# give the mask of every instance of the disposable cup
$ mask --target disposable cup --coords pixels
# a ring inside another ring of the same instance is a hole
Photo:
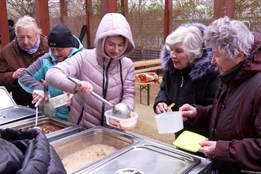
[[[173,111],[175,112],[168,112],[162,113],[160,114],[155,116],[157,128],[159,134],[170,133],[175,133],[183,129],[183,122],[181,112],[177,111]]]

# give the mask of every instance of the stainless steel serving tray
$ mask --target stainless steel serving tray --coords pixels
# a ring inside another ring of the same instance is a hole
[[[182,151],[177,149],[172,146],[161,143],[155,140],[146,138],[141,136],[137,136],[142,139],[136,144],[122,151],[116,153],[103,160],[96,163],[76,173],[79,174],[99,174],[103,173],[118,174],[168,174],[209,174],[211,169],[211,161]]]
[[[54,118],[41,115],[43,116],[39,116],[38,125],[38,127],[42,127],[48,125],[49,125],[58,130],[56,130],[52,132],[46,133],[45,134],[49,142],[57,140],[66,136],[68,136],[79,132],[83,130],[84,129],[80,126],[74,125],[72,123]],[[35,118],[29,118],[27,119],[26,119],[14,122],[0,126],[0,128],[10,128],[25,129],[29,129],[35,126]]]
[[[35,115],[35,109],[34,109],[24,106],[17,105],[7,90],[4,86],[0,86],[0,94],[1,98],[0,103],[0,125],[1,125],[26,118],[31,117]]]
[[[55,149],[59,156],[62,160],[67,157],[91,146],[97,145],[97,146],[101,144],[104,145],[111,146],[117,149],[116,152],[113,153],[101,158],[91,162],[92,163],[87,163],[73,170],[67,168],[66,164],[65,167],[68,173],[73,173],[77,171],[79,171],[95,163],[103,160],[114,154],[124,150],[125,149],[132,146],[139,142],[138,138],[120,131],[115,130],[102,127],[95,127],[97,128],[88,129],[73,135],[69,136],[66,137],[56,141],[51,142],[51,144]],[[78,161],[74,161],[72,162],[78,163],[82,162],[80,158],[79,157]],[[88,155],[90,154],[85,154]]]

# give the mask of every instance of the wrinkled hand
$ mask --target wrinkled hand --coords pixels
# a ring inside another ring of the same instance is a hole
[[[180,112],[182,113],[183,121],[187,121],[188,119],[188,118],[192,117],[191,118],[196,116],[197,115],[197,111],[196,108],[188,104],[186,104],[182,105],[179,109]]]
[[[76,90],[81,92],[90,93],[93,91],[93,87],[89,82],[85,81],[80,81],[79,83],[81,84],[76,86]]]
[[[216,150],[216,143],[218,142],[214,141],[210,141],[206,140],[207,141],[203,141],[199,143],[202,147],[200,148],[199,152],[205,153],[203,154],[206,156],[212,158],[214,158],[215,148]]]
[[[44,91],[42,90],[33,90],[32,96],[33,98],[32,104],[33,104],[35,103],[35,107],[38,107],[40,104],[42,100],[43,102],[44,98]]]
[[[23,71],[24,70],[27,68],[18,68],[12,75],[13,79],[18,79],[21,75]]]
[[[63,106],[71,106],[72,104],[72,99],[74,95],[75,94],[71,94],[67,93],[68,97],[67,101],[66,99],[66,104]]]
[[[168,108],[167,104],[163,102],[161,102],[157,104],[156,109],[156,113],[158,114],[162,113],[167,112]]]

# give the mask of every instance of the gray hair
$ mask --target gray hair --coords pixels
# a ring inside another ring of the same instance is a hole
[[[242,52],[247,56],[249,56],[252,46],[254,42],[254,36],[253,34],[248,28],[245,24],[245,22],[236,20],[231,20],[226,16],[224,17],[216,20],[211,24],[210,24],[205,33],[205,35],[204,39],[207,46],[217,46],[217,48],[221,55],[225,56],[231,59],[232,59],[236,56],[241,52]]]
[[[17,29],[20,28],[32,28],[35,33],[37,34],[41,34],[42,32],[40,28],[38,26],[34,18],[33,18],[30,16],[26,15],[18,19],[17,23],[15,25],[15,31],[17,36]]]
[[[202,57],[203,51],[203,31],[201,31],[198,27],[191,25],[183,25],[179,27],[169,35],[168,36],[166,39],[166,45],[169,47],[179,42],[182,42],[182,46],[184,50],[184,52],[188,55],[190,62],[192,62],[197,58],[198,58]]]

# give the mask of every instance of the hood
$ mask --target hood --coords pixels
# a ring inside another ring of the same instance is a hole
[[[107,13],[102,19],[99,25],[96,33],[96,37],[94,43],[97,53],[98,57],[104,57],[110,59],[105,53],[104,48],[104,40],[109,36],[115,36],[120,35],[126,38],[126,47],[125,51],[119,59],[120,59],[129,55],[133,52],[135,47],[132,35],[131,29],[129,25],[129,24],[124,16],[118,13]]]
[[[215,72],[218,73],[218,69],[213,65],[211,63],[212,53],[211,49],[207,48],[205,48],[203,52],[203,53],[202,57],[194,60],[191,65],[191,70],[189,74],[189,75],[192,80],[196,80],[201,78],[205,76],[211,72]],[[172,61],[170,57],[170,51],[165,47],[167,46],[163,46],[163,47],[160,54],[161,63],[164,70],[169,71],[172,73],[176,70],[173,65]]]

